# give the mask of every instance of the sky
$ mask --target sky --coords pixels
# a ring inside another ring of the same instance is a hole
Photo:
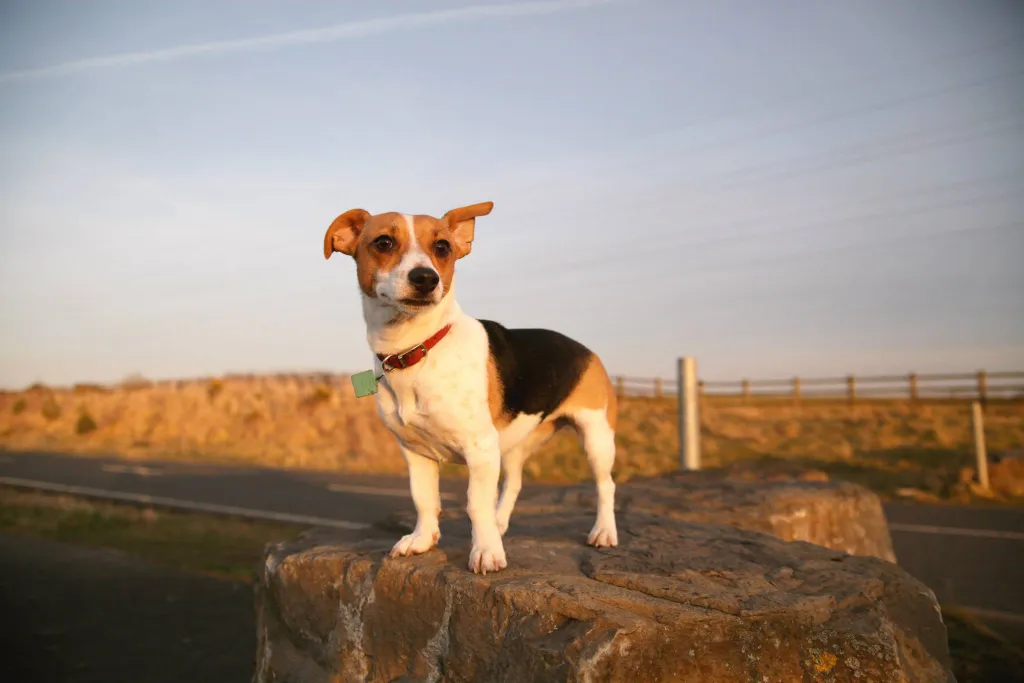
[[[352,259],[323,260],[322,236],[334,217],[351,208],[436,215],[458,206],[493,200],[493,213],[478,220],[473,253],[457,264],[456,295],[466,313],[514,327],[554,327],[596,350],[613,374],[672,377],[677,356],[693,355],[704,379],[1024,369],[1024,9],[1014,0],[891,2],[614,0],[534,1],[124,0],[5,1],[0,14],[0,387],[118,381],[135,372],[156,379],[244,372],[359,371],[371,366]]]

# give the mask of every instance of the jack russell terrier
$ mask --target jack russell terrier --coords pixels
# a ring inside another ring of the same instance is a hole
[[[418,516],[414,531],[400,539],[390,553],[394,557],[423,553],[435,547],[440,537],[439,463],[451,459],[468,465],[467,511],[473,528],[469,567],[475,573],[495,572],[508,566],[502,540],[521,487],[524,460],[561,427],[571,427],[579,434],[597,484],[598,512],[587,542],[595,547],[617,546],[613,478],[617,408],[615,390],[600,359],[583,345],[557,332],[543,329],[508,329],[497,323],[467,316],[454,299],[454,262],[470,254],[476,218],[491,213],[492,201],[453,209],[440,218],[391,212],[373,215],[363,209],[352,209],[335,218],[324,236],[324,257],[340,252],[354,257],[369,345],[376,357],[374,370],[352,376],[357,396],[376,394],[379,414],[399,443],[408,468],[411,494]],[[504,470],[504,485],[498,501],[499,468]]]

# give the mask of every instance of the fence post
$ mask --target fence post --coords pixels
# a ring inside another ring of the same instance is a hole
[[[663,394],[663,388],[662,379],[659,377],[654,380],[654,394],[656,398],[662,398]]]
[[[848,403],[852,405],[856,399],[856,381],[854,376],[851,375],[847,377],[847,397]]]
[[[625,395],[624,384],[624,380],[623,376],[618,376],[616,379],[616,397],[621,399]]]
[[[700,427],[698,409],[699,401],[696,362],[692,356],[677,359],[679,451],[680,468],[686,470],[700,470]]]
[[[792,390],[794,405],[800,406],[801,396],[801,386],[800,382],[799,377],[794,377],[792,381]]]
[[[911,401],[917,401],[919,397],[918,386],[918,378],[916,373],[912,373],[908,376],[909,390],[909,397]]]
[[[748,379],[743,379],[741,385],[741,390],[743,402],[746,403],[750,400],[750,383]]]
[[[987,452],[985,438],[983,413],[980,401],[972,401],[972,419],[974,438],[974,447],[976,458],[978,477],[979,484],[983,490],[989,490],[989,482]]]
[[[987,375],[986,371],[982,370],[977,372],[977,385],[978,399],[983,402],[985,402],[987,398]]]

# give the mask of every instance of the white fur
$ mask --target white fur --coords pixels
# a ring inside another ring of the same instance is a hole
[[[439,305],[380,328],[373,323],[380,320],[391,320],[390,313],[377,310],[384,304],[364,297],[369,343],[375,353],[396,354],[417,345],[450,322],[452,331],[421,362],[406,369],[386,373],[380,383],[377,402],[382,420],[397,438],[410,465],[410,488],[417,511],[417,524],[413,534],[399,541],[391,554],[400,556],[431,549],[439,537],[438,460],[463,459],[469,469],[468,510],[472,525],[472,546],[469,565],[474,572],[498,571],[508,565],[496,519],[497,491],[501,456],[498,432],[491,419],[488,401],[487,371],[488,345],[486,332],[479,322],[461,312],[451,290]],[[375,371],[382,372],[379,360]]]
[[[571,416],[580,430],[585,452],[594,475],[598,496],[598,508],[596,522],[588,538],[588,543],[599,546],[617,546],[617,531],[614,512],[614,501],[615,485],[611,475],[615,454],[614,432],[608,423],[606,409],[581,409],[574,412]]]
[[[409,468],[411,494],[418,514],[415,531],[399,540],[392,550],[392,557],[421,553],[433,548],[440,538],[438,519],[440,509],[438,462],[452,459],[465,461],[469,472],[467,511],[472,525],[472,545],[468,567],[475,572],[498,571],[507,565],[502,539],[521,486],[523,464],[538,442],[530,436],[541,422],[540,415],[519,415],[500,431],[492,421],[488,399],[488,336],[481,322],[463,313],[455,300],[454,283],[434,307],[408,310],[399,303],[411,268],[431,263],[412,233],[412,219],[407,217],[412,243],[398,265],[377,282],[378,297],[362,296],[369,345],[375,353],[386,355],[410,350],[449,323],[452,329],[417,365],[383,374],[377,396],[379,415],[400,444]],[[603,410],[579,410],[568,416],[578,424],[598,484],[599,512],[588,542],[599,546],[617,544],[614,514],[614,485],[610,476],[614,455],[614,435]],[[504,465],[506,477],[500,504],[497,499],[499,470]],[[381,362],[375,360],[375,373],[382,375]]]

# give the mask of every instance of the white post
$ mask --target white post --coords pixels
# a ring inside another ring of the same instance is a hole
[[[972,401],[972,419],[974,436],[975,452],[977,465],[978,481],[983,490],[989,490],[989,480],[987,454],[985,438],[983,415],[981,405],[979,401]]]
[[[697,372],[695,359],[691,357],[678,358],[678,375],[677,379],[678,393],[679,453],[680,467],[685,470],[700,470],[700,428],[698,408],[699,404]]]

